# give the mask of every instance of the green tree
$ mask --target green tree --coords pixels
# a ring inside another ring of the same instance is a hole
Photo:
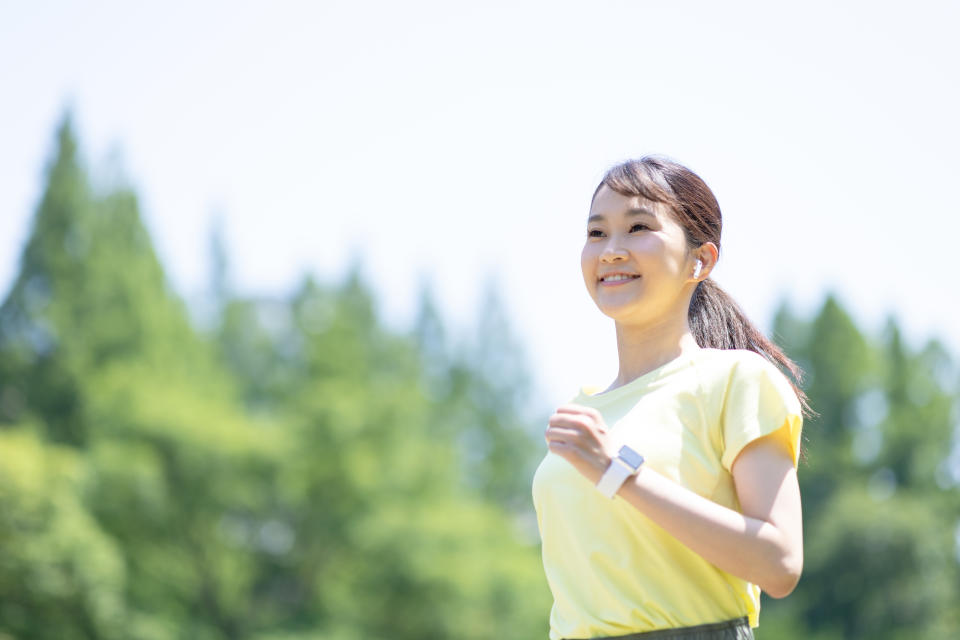
[[[477,322],[469,339],[449,358],[447,396],[444,406],[449,413],[444,419],[457,426],[468,482],[486,498],[515,513],[530,510],[530,484],[536,462],[543,454],[542,433],[531,425],[546,423],[546,416],[538,421],[525,413],[533,387],[525,365],[526,354],[519,339],[512,331],[498,283],[492,278],[486,282],[481,294]]]
[[[535,547],[521,541],[511,516],[488,502],[469,482],[457,434],[466,427],[449,422],[453,412],[443,406],[450,398],[422,385],[429,377],[417,339],[388,333],[376,321],[375,304],[358,270],[353,269],[337,289],[323,288],[308,279],[294,298],[291,313],[293,333],[282,342],[296,345],[292,367],[303,374],[283,405],[295,426],[295,449],[286,457],[283,494],[297,534],[296,570],[306,602],[302,610],[304,623],[319,628],[323,638],[439,638],[529,637],[544,634],[548,601]],[[432,318],[434,336],[444,333],[437,318]]]
[[[89,374],[119,361],[149,362],[154,367],[185,372],[197,369],[203,350],[190,327],[184,306],[171,292],[142,221],[134,192],[122,187],[103,195],[94,194],[79,154],[70,116],[66,115],[58,128],[56,148],[47,175],[47,182],[21,258],[20,268],[11,290],[0,308],[0,417],[12,422],[29,415],[37,416],[53,440],[78,445],[85,443],[92,427],[85,404],[84,382]]]
[[[951,638],[960,632],[960,623],[954,603],[960,598],[956,540],[958,490],[946,466],[954,436],[960,393],[956,368],[946,350],[934,340],[915,352],[905,344],[895,318],[890,318],[880,337],[863,335],[834,296],[829,296],[811,321],[799,318],[784,304],[775,318],[775,335],[806,371],[811,404],[821,415],[805,424],[807,460],[800,468],[806,546],[804,575],[795,593],[783,601],[766,603],[759,638]]]
[[[36,434],[36,425],[23,424],[0,431],[0,549],[0,636],[46,640],[123,639],[121,630],[127,614],[124,590],[126,584],[125,565],[116,543],[89,514],[79,497],[89,476],[89,465],[76,451],[66,447],[46,445]]]
[[[192,637],[233,637],[249,615],[249,601],[261,558],[223,534],[223,522],[233,513],[253,510],[264,520],[262,479],[277,465],[270,456],[276,440],[235,410],[232,381],[216,367],[211,348],[192,330],[183,304],[171,291],[140,216],[135,194],[127,187],[116,187],[102,194],[92,194],[68,115],[59,127],[54,158],[14,285],[0,309],[0,393],[7,425],[34,424],[47,441],[72,445],[88,471],[86,484],[73,495],[78,520],[111,541],[121,558],[125,612],[109,633],[127,638]],[[51,547],[61,538],[54,511],[27,530]],[[74,554],[81,571],[97,575],[107,555]],[[73,615],[98,620],[93,602],[77,597]],[[4,526],[14,532],[22,529],[13,512],[0,514]],[[48,597],[28,584],[22,598],[45,603]],[[0,628],[16,629],[16,619],[0,620]]]

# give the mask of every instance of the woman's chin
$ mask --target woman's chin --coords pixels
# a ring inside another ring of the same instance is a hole
[[[636,309],[631,305],[598,304],[597,306],[601,313],[614,320],[620,322],[627,322],[636,316]]]

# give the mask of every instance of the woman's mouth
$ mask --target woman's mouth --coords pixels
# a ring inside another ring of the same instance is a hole
[[[614,287],[621,286],[640,278],[640,275],[630,274],[614,274],[602,277],[599,282],[600,286],[607,287]]]

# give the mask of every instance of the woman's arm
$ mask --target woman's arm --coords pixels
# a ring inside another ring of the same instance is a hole
[[[782,447],[775,436],[767,436],[751,442],[741,453],[733,465],[733,474],[742,513],[726,508],[683,487],[653,470],[642,466],[637,474],[624,483],[618,494],[685,545],[722,570],[757,584],[772,597],[782,598],[791,592],[799,579],[803,562],[799,488],[795,469],[788,450]]]
[[[707,561],[727,572],[757,584],[772,597],[782,598],[791,592],[799,579],[803,564],[801,505],[796,472],[784,429],[749,443],[740,453],[731,468],[742,513],[711,501],[644,466],[620,488],[617,494]],[[565,405],[551,417],[546,436],[549,450],[567,459],[595,485],[611,460],[606,444],[607,434],[602,417],[596,410],[578,405]]]

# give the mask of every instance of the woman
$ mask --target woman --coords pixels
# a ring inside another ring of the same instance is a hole
[[[706,184],[687,168],[662,158],[647,157],[614,166],[604,177],[592,198],[581,262],[586,288],[601,312],[615,320],[619,362],[618,377],[605,389],[585,387],[550,417],[545,436],[549,451],[534,475],[533,494],[541,536],[544,568],[555,601],[550,614],[550,639],[613,638],[751,638],[758,623],[760,589],[779,599],[790,593],[800,577],[803,559],[800,497],[796,474],[803,412],[809,411],[804,393],[779,370],[778,363],[799,381],[800,369],[748,321],[733,301],[708,277],[719,259],[721,224],[720,208]]]

